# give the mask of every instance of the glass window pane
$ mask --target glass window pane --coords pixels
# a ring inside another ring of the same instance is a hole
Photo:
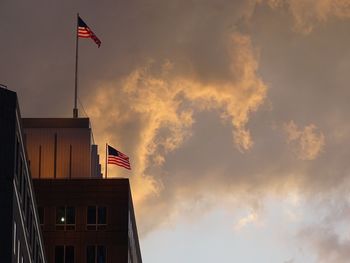
[[[55,263],[64,263],[64,247],[62,246],[56,246],[55,249]]]
[[[24,185],[25,181],[25,178],[22,172],[22,169],[21,171],[21,191],[20,189],[21,193],[21,198],[23,202],[22,205],[23,211],[25,211],[24,208],[25,210],[26,197],[25,192],[24,188],[25,189]]]
[[[98,246],[97,249],[97,263],[105,263],[106,261],[106,250],[105,246]]]
[[[75,224],[75,207],[67,207],[66,210],[66,224]]]
[[[39,257],[40,250],[39,252],[39,250],[40,248],[38,244],[38,242],[36,239],[36,246],[35,244],[36,249],[35,256],[35,262],[39,261],[37,260]]]
[[[62,207],[56,207],[56,224],[65,224],[66,220],[65,215],[65,207],[61,206]]]
[[[74,247],[72,246],[66,246],[65,257],[65,263],[74,263]]]
[[[25,216],[27,224],[27,228],[29,229],[29,222],[30,224],[29,220],[30,206],[30,200],[31,202],[29,192],[26,192],[25,212]]]
[[[40,224],[44,224],[44,207],[38,207],[39,220]]]
[[[23,190],[23,181],[22,166],[22,159],[23,158],[19,157],[19,167],[18,171],[20,183],[20,191],[22,198],[23,196],[22,194]]]
[[[17,136],[16,139],[17,137],[16,144],[16,173],[18,179],[18,171],[19,157],[19,142]]]
[[[88,206],[87,213],[87,224],[96,224],[96,206]]]
[[[95,246],[87,246],[87,263],[95,263]]]
[[[107,211],[106,207],[98,207],[98,224],[106,224],[106,212],[107,214],[106,209]]]

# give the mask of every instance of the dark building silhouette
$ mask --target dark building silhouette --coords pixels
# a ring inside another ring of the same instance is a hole
[[[0,217],[0,262],[32,263],[41,263],[46,262],[43,243],[39,223],[35,194],[33,189],[27,157],[24,145],[24,139],[21,122],[21,117],[16,93],[0,87],[0,192],[0,205],[2,214]]]
[[[50,179],[42,180],[34,179],[34,186],[37,195],[39,208],[41,212],[41,221],[48,262],[58,262],[111,263],[142,263],[141,257],[129,182],[128,179]]]

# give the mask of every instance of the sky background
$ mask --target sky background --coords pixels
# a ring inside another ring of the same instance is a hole
[[[350,257],[350,169],[349,80],[350,76],[350,0],[175,0],[87,1],[1,0],[0,5],[0,82],[18,93],[22,115],[26,117],[72,117],[74,81],[76,13],[80,15],[102,41],[100,49],[89,39],[79,40],[79,86],[80,114],[91,118],[95,139],[103,153],[106,141],[131,157],[132,172],[113,167],[109,167],[109,175],[115,177],[130,177],[144,263],[176,262],[311,263],[345,263]]]

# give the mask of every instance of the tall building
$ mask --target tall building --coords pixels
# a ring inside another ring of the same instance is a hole
[[[43,240],[41,233],[35,195],[30,174],[26,151],[24,145],[24,138],[22,128],[20,112],[16,93],[0,87],[0,169],[0,205],[2,214],[0,217],[0,262],[35,263],[42,263],[47,262],[44,251]]]
[[[138,263],[142,262],[130,188],[129,179],[102,179],[97,146],[92,143],[91,129],[88,118],[24,118],[23,123],[29,160],[39,209],[40,218],[48,263]]]
[[[27,263],[142,263],[129,179],[102,179],[97,146],[93,144],[92,134],[88,118],[39,118],[21,119],[16,93],[0,88],[0,204],[3,214],[0,218],[0,262]]]

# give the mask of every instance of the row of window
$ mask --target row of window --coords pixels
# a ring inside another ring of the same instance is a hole
[[[22,263],[24,262],[24,258],[22,250],[24,249],[21,246],[21,242],[19,237],[19,233],[17,229],[17,225],[15,221],[14,223],[13,236],[13,252],[15,260],[18,263]],[[34,258],[32,258],[35,263],[43,263],[43,261],[41,253],[38,252],[39,248],[38,245],[34,250],[33,257]]]
[[[31,257],[35,263],[41,257],[41,253],[39,243],[39,238],[40,238],[38,230],[36,226],[35,217],[35,207],[33,206],[33,202],[31,193],[31,189],[30,178],[27,172],[24,159],[23,151],[18,136],[15,149],[15,158],[16,156],[15,165],[15,175],[16,191],[18,196],[19,204],[19,208],[23,216],[24,226],[24,234],[27,238],[31,256]]]
[[[86,218],[87,230],[100,230],[105,229],[107,222],[107,208],[104,206],[87,206]],[[57,206],[56,209],[56,230],[75,230],[76,220],[76,211],[75,207],[71,206]],[[44,207],[38,207],[40,224],[45,224],[44,219]]]
[[[86,263],[105,263],[106,261],[106,248],[105,246],[97,245],[93,245],[91,246],[87,246],[86,249]],[[55,263],[74,263],[75,261],[75,251],[74,246],[56,246],[55,249]]]

